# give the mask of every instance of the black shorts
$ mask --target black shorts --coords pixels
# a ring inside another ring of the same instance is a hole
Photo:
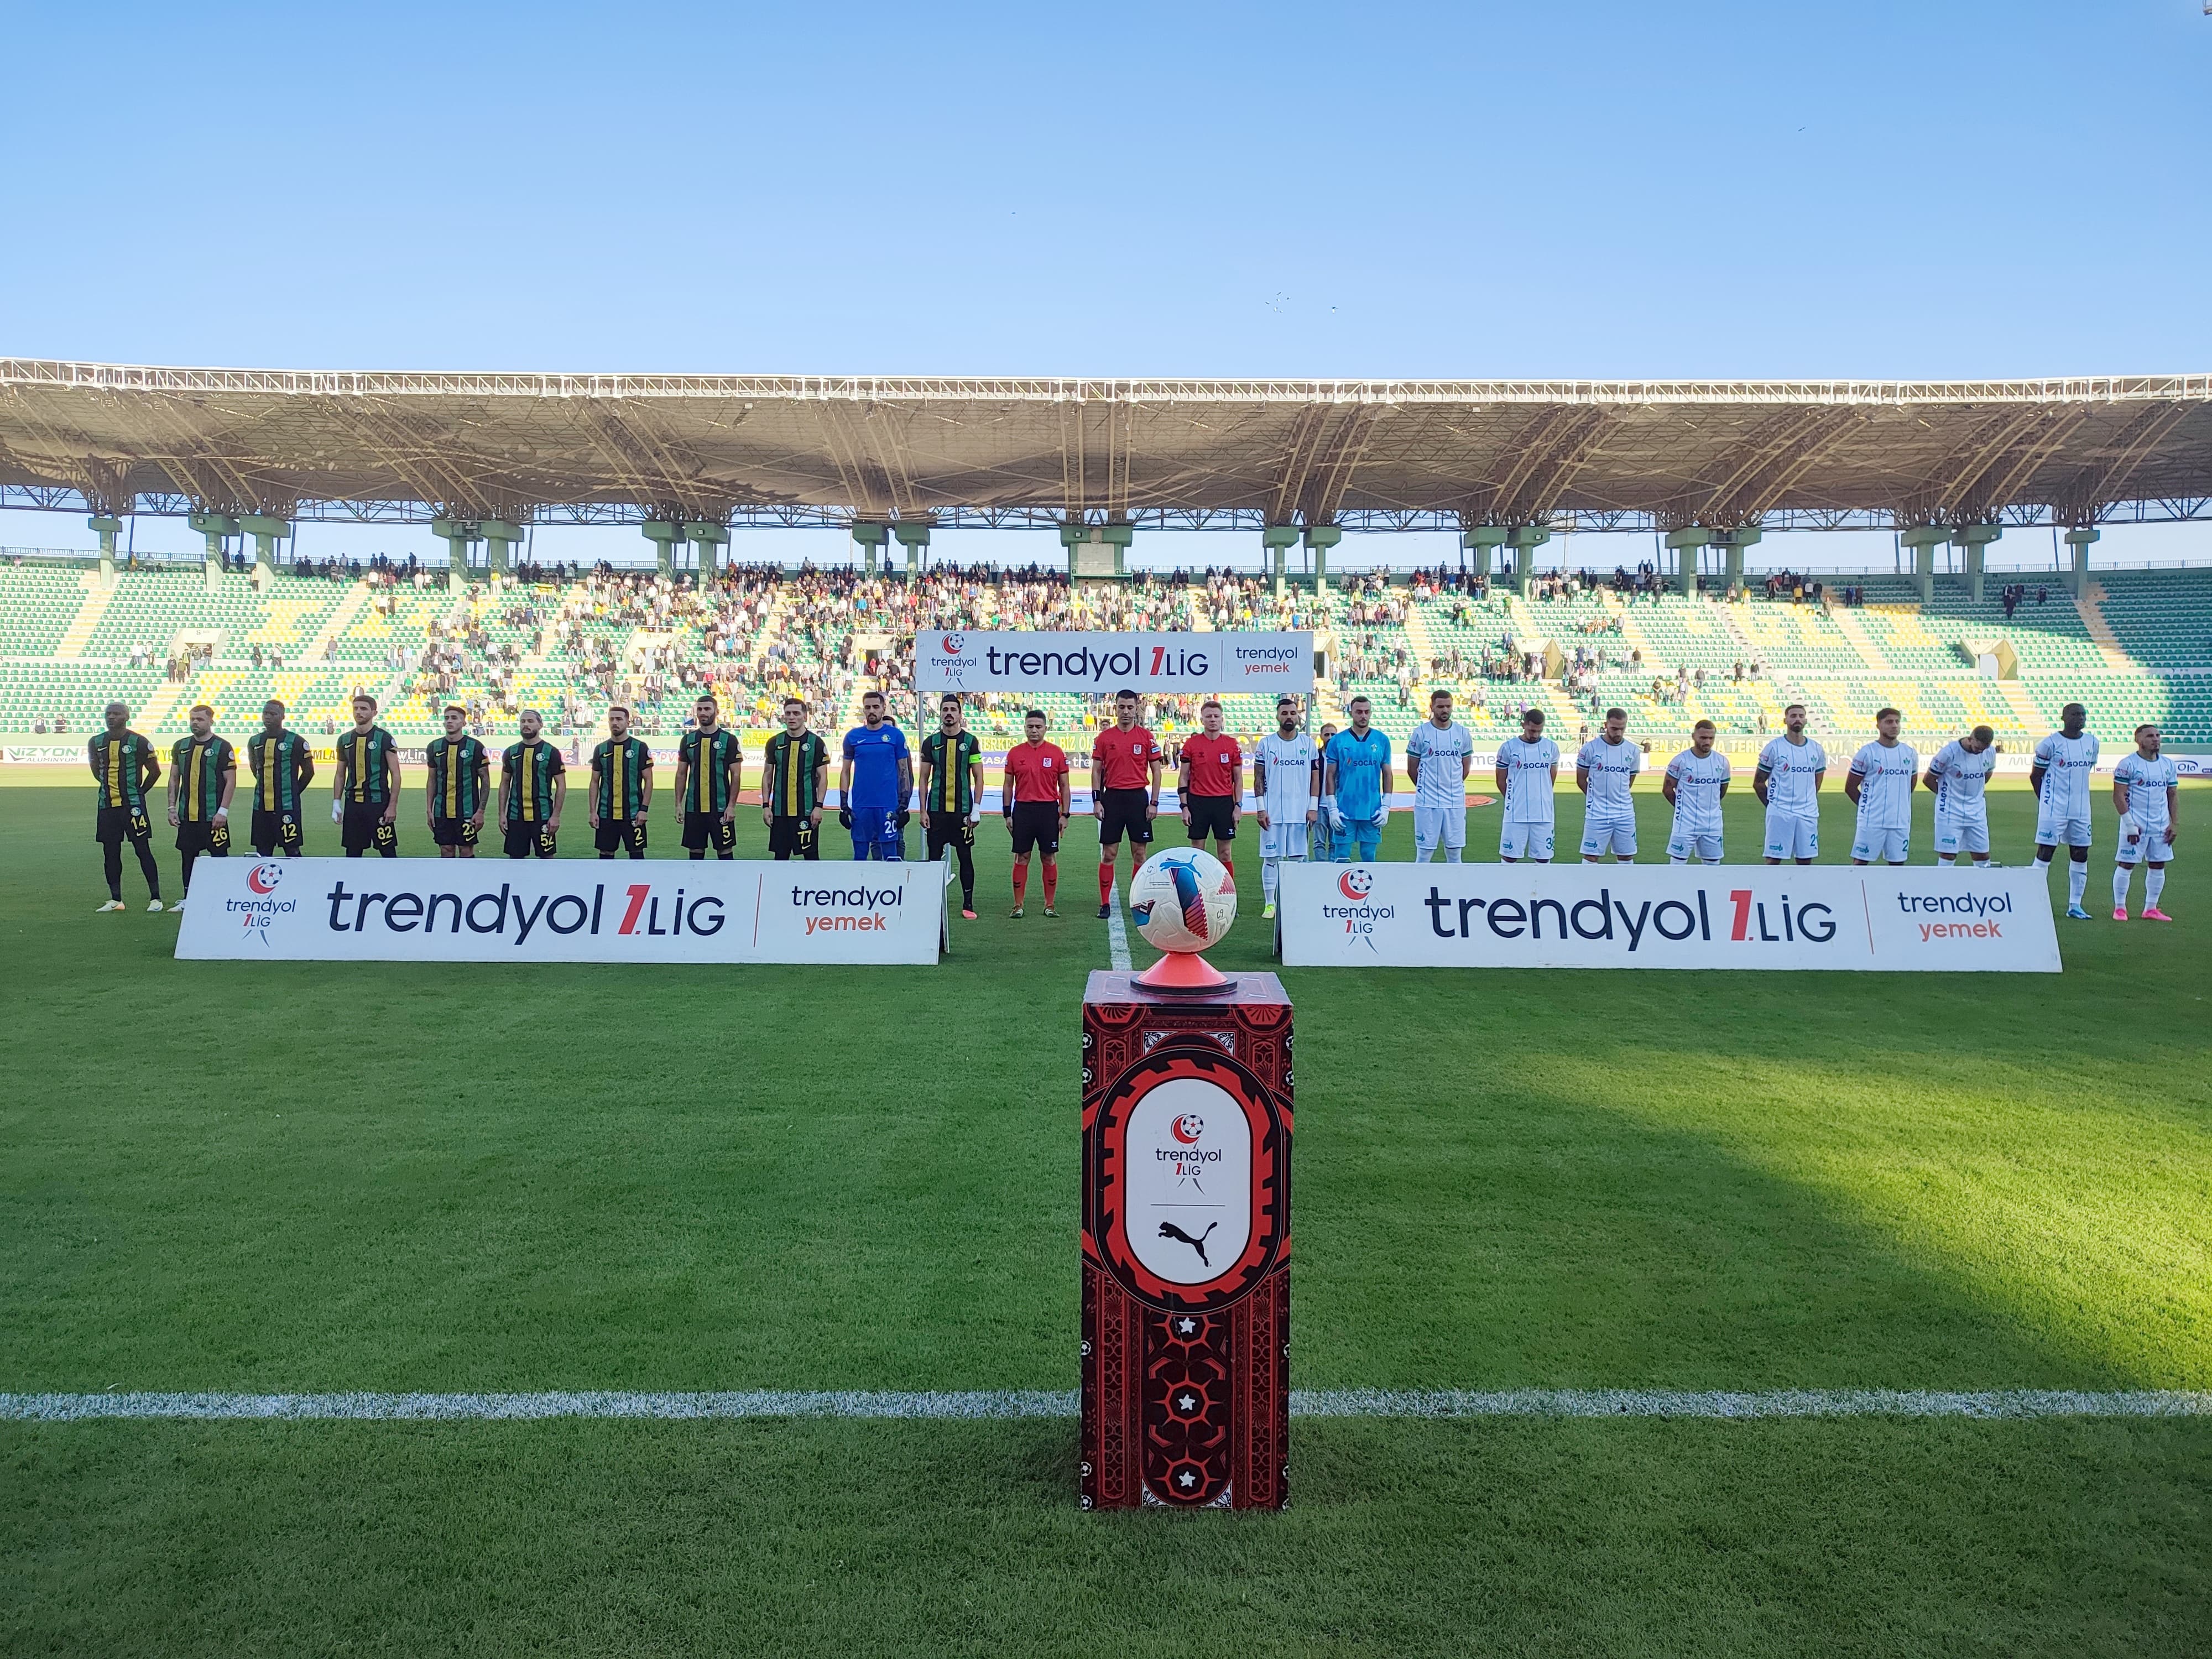
[[[289,854],[296,854],[302,845],[303,838],[301,815],[297,810],[275,811],[256,808],[252,812],[251,824],[252,839],[255,851],[263,857],[270,856],[281,848]]]
[[[1235,834],[1236,802],[1232,797],[1191,795],[1182,798],[1182,805],[1190,815],[1189,840],[1194,844],[1211,837],[1221,842],[1231,840]]]
[[[142,843],[149,842],[152,835],[151,824],[143,807],[120,807],[103,805],[97,809],[95,838],[102,845],[117,845],[125,839]]]
[[[556,833],[544,821],[533,821],[509,820],[504,827],[505,855],[513,859],[542,858],[550,859],[556,856]]]
[[[231,839],[228,823],[226,820],[181,821],[178,823],[175,844],[178,851],[215,857],[224,857],[229,854]]]
[[[1116,847],[1126,832],[1133,845],[1147,845],[1152,839],[1152,822],[1148,815],[1149,789],[1139,787],[1122,789],[1108,788],[1098,793],[1099,842],[1102,848]]]
[[[611,854],[625,848],[641,855],[646,851],[647,838],[647,824],[636,819],[601,818],[594,832],[594,849],[600,853]]]
[[[478,843],[481,826],[473,817],[441,817],[432,820],[432,832],[434,843],[441,847],[474,847]]]
[[[396,848],[396,824],[384,822],[384,804],[348,801],[344,804],[341,829],[342,847],[349,854],[374,850],[380,854]]]
[[[773,817],[769,825],[769,846],[771,855],[775,860],[785,861],[795,858],[804,860],[819,860],[818,830],[809,817]]]
[[[937,862],[949,848],[957,845],[970,849],[974,848],[975,826],[967,821],[965,816],[933,811],[930,823],[925,832],[926,861]]]
[[[720,812],[701,812],[688,811],[684,813],[682,842],[687,850],[702,850],[711,846],[717,854],[727,854],[734,851],[736,832],[734,822],[725,822]]]
[[[1015,857],[1027,856],[1033,849],[1048,858],[1056,855],[1060,832],[1059,807],[1056,802],[1017,802],[1008,820]]]

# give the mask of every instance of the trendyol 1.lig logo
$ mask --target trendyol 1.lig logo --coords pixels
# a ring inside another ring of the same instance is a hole
[[[964,635],[957,632],[943,635],[941,643],[944,650],[947,654],[957,656],[964,648]]]
[[[1170,1127],[1170,1132],[1177,1141],[1187,1146],[1195,1144],[1203,1134],[1204,1120],[1198,1113],[1185,1113],[1174,1120]]]
[[[247,874],[247,884],[254,894],[265,896],[274,891],[283,878],[282,866],[271,861],[264,861],[255,866]]]
[[[1370,871],[1357,866],[1347,869],[1340,878],[1338,883],[1340,892],[1348,900],[1358,902],[1367,898],[1374,888],[1374,877]]]

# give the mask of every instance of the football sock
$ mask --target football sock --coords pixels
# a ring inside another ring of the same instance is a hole
[[[611,861],[615,860],[617,855],[611,852],[599,852],[596,856],[599,861]]]
[[[194,852],[187,850],[180,853],[182,890],[188,895],[191,878],[198,854]]]
[[[2145,879],[2146,908],[2157,908],[2165,884],[2166,875],[2165,870],[2154,868],[2147,872]]]
[[[1058,870],[1056,860],[1048,857],[1042,860],[1042,885],[1044,906],[1048,908],[1053,908],[1055,901]]]
[[[1425,864],[1431,861],[1434,849],[1417,843],[1414,860],[1415,864]]]
[[[705,861],[706,853],[704,848],[688,849],[687,854],[688,859],[692,861]]]
[[[2086,862],[2070,862],[2069,867],[2069,907],[2079,908],[2086,890],[2087,872]]]
[[[1670,865],[1678,866],[1686,866],[1688,860],[1686,856],[1675,856],[1670,855],[1668,861]]]
[[[2114,869],[2112,880],[2113,901],[2116,908],[2124,908],[2133,873],[2131,866],[2118,865]],[[2153,902],[2148,894],[2147,883],[2147,905]]]
[[[161,886],[157,865],[149,842],[136,844],[137,856],[149,890],[149,896],[157,899],[161,896]]]
[[[119,903],[122,896],[122,863],[120,842],[102,845],[104,873],[112,900]]]
[[[953,845],[956,854],[963,897],[963,908],[973,909],[975,871],[971,849],[963,840],[955,842]]]
[[[1261,882],[1265,903],[1274,904],[1277,896],[1279,859],[1263,858],[1261,867]]]
[[[1030,861],[1026,855],[1014,859],[1012,867],[1012,887],[1014,903],[1018,908],[1024,904]]]
[[[1446,848],[1445,852],[1446,863],[1457,864],[1463,862],[1463,848]]]
[[[1233,860],[1224,853],[1220,859],[1225,872],[1233,884],[1235,875],[1235,865]]]
[[[1943,854],[1938,854],[1938,863],[1943,869],[1949,870],[1956,868],[1955,855]]]
[[[1115,867],[1113,862],[1101,862],[1098,872],[1099,902],[1103,905],[1111,905],[1114,896]]]

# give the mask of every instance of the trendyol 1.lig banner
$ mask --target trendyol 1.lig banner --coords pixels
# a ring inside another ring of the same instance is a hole
[[[1285,862],[1280,868],[1279,944],[1285,966],[1716,969],[2058,972],[2062,966],[2045,874],[2033,867],[1956,873],[1935,867],[1660,866],[1511,864],[1341,865]]]
[[[175,953],[178,958],[259,960],[468,961],[642,963],[936,963],[944,941],[945,867],[941,864],[822,864],[760,861],[256,859],[203,859],[196,865]]]
[[[1127,688],[1145,693],[1310,693],[1314,684],[1314,636],[1309,632],[1105,633],[1102,632],[928,632],[916,635],[915,679],[919,691],[1001,691],[1103,696]]]

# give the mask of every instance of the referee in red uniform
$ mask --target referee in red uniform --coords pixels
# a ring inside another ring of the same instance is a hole
[[[1201,730],[1187,737],[1179,751],[1178,790],[1182,817],[1191,846],[1201,848],[1209,836],[1213,838],[1218,857],[1234,879],[1231,847],[1241,808],[1243,771],[1241,748],[1235,738],[1223,732],[1224,714],[1219,702],[1209,699],[1200,708]]]
[[[1116,852],[1124,833],[1127,834],[1133,847],[1133,872],[1143,861],[1152,835],[1152,822],[1157,813],[1163,763],[1162,752],[1151,732],[1137,723],[1138,694],[1126,688],[1116,694],[1116,724],[1101,732],[1094,742],[1091,761],[1093,809],[1098,823],[1100,851],[1098,917],[1104,920],[1112,915]]]
[[[1024,716],[1024,741],[1008,750],[1003,773],[1002,810],[1012,839],[1012,920],[1023,917],[1030,860],[1033,851],[1042,855],[1043,915],[1056,918],[1057,849],[1069,817],[1072,801],[1072,780],[1068,758],[1060,748],[1044,740],[1046,716],[1034,708]]]

